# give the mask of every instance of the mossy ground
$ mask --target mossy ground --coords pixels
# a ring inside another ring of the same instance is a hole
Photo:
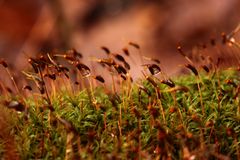
[[[109,91],[103,87],[94,87],[73,92],[66,90],[50,95],[51,105],[50,107],[46,100],[36,96],[30,96],[21,102],[28,108],[23,112],[18,112],[10,109],[11,133],[14,137],[18,155],[22,159],[115,159],[202,159],[223,159],[227,157],[231,159],[236,159],[240,157],[239,153],[240,133],[240,104],[239,100],[240,80],[240,72],[236,69],[229,69],[207,73],[201,71],[199,76],[191,75],[184,75],[173,78],[174,86],[171,87],[159,82],[156,76],[150,76],[157,84],[157,88],[149,81],[145,79],[140,79],[132,83],[127,80],[121,83],[117,92]],[[4,155],[4,141],[1,139],[0,148],[0,156]],[[21,97],[14,97],[15,101],[20,101]]]

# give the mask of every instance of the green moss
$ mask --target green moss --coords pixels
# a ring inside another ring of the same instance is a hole
[[[230,70],[218,72],[218,75],[208,74],[201,74],[199,78],[192,75],[187,75],[174,78],[173,80],[177,87],[182,86],[188,88],[188,91],[176,90],[175,91],[166,85],[158,83],[162,97],[158,98],[153,85],[144,79],[142,85],[150,91],[151,98],[144,91],[139,98],[138,86],[135,83],[131,84],[132,91],[129,96],[126,90],[123,90],[118,93],[107,93],[103,87],[96,87],[90,97],[86,90],[72,94],[66,91],[56,95],[51,100],[54,112],[45,107],[46,103],[41,100],[37,101],[30,98],[25,101],[28,108],[28,118],[22,113],[18,115],[18,120],[13,128],[18,151],[22,159],[42,158],[45,159],[63,159],[70,156],[79,156],[84,159],[92,159],[119,158],[128,159],[142,157],[142,159],[166,157],[170,155],[174,159],[182,159],[186,154],[186,148],[192,156],[209,158],[217,157],[222,154],[234,159],[237,159],[237,149],[239,152],[240,128],[239,96],[235,97],[237,91],[237,87],[226,83],[227,78],[231,80],[239,87],[240,83],[239,72]],[[58,116],[67,121],[74,129],[67,128],[68,126],[60,122]],[[200,85],[200,91],[202,95],[202,100],[204,108],[204,114],[201,107],[201,100],[199,90],[197,86],[198,82]],[[67,137],[71,137],[72,141],[67,144]],[[0,147],[0,153],[3,154],[3,152]]]

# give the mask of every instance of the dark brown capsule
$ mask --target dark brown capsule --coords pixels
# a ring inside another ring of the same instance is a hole
[[[9,93],[13,93],[14,92],[10,89],[12,88],[6,87],[7,92]]]
[[[86,65],[82,63],[77,63],[76,65],[77,69],[82,70],[82,69],[89,70],[90,72],[90,68]]]
[[[139,90],[141,90],[145,92],[149,97],[151,96],[151,92],[145,87],[141,85],[138,85]]]
[[[181,46],[179,46],[181,45],[177,46],[177,48],[178,52],[183,56],[186,57],[186,55],[183,51]]]
[[[130,70],[130,66],[129,63],[125,62],[124,63],[124,67],[129,70]]]
[[[5,60],[1,59],[0,62],[0,63],[4,68],[8,68],[8,65]]]
[[[70,55],[65,54],[63,57],[67,60],[71,61],[75,61],[76,59],[76,58]]]
[[[107,47],[103,46],[101,48],[104,52],[105,50],[105,53],[109,55],[111,53],[109,49]]]
[[[38,58],[36,59],[34,59],[34,63],[36,63],[39,69],[44,70],[46,67],[48,63],[49,62],[45,60],[42,55]],[[42,57],[42,58],[41,59],[41,57]]]
[[[66,73],[64,73],[64,75],[68,80],[70,78],[68,74]]]
[[[89,67],[82,63],[77,63],[76,66],[77,68],[83,76],[86,76],[90,75],[91,71]]]
[[[159,66],[155,64],[153,64],[148,67],[148,68],[152,75],[155,75],[161,72],[161,70]]]
[[[101,67],[105,68],[106,67],[104,63],[97,62],[101,65]]]
[[[161,83],[165,84],[172,88],[175,87],[175,83],[170,79],[166,79],[168,80],[161,80]]]
[[[72,48],[72,49],[66,51],[66,54],[62,56],[67,60],[71,61],[75,61],[81,59],[83,57],[81,53],[76,50],[77,49]]]
[[[75,48],[71,49],[72,53],[75,58],[78,58],[80,59],[84,56],[82,54],[75,49],[73,49]]]
[[[125,75],[121,74],[121,77],[123,80],[127,80],[127,77]]]
[[[114,66],[114,67],[119,74],[127,74],[127,72],[125,68],[121,65],[117,65],[119,64],[115,65]]]
[[[126,62],[125,61],[124,57],[119,54],[113,54],[116,59],[122,62]]]
[[[7,108],[16,110],[17,111],[21,112],[25,111],[25,105],[24,105],[21,103],[17,101],[13,100],[14,101],[7,102],[7,101],[3,103],[5,104]]]
[[[47,77],[53,80],[56,80],[56,75],[54,74],[45,74],[44,77]]]
[[[34,70],[35,73],[39,73],[38,65],[34,59],[33,58],[29,58],[28,61]]]
[[[27,90],[32,91],[32,87],[28,85],[27,85],[22,88],[25,90]]]
[[[101,83],[105,83],[105,81],[103,77],[99,75],[95,76],[94,79],[95,79],[101,82]]]
[[[129,78],[130,82],[133,82],[133,78],[128,75],[129,76],[122,74],[120,75],[123,80],[127,80],[127,76]]]
[[[216,66],[219,66],[223,61],[223,59],[219,57],[217,59]]]
[[[158,64],[160,64],[160,60],[155,58],[150,59]]]
[[[41,63],[41,68],[45,69],[44,68],[48,65],[46,64],[50,64],[51,63],[48,58],[45,57],[47,56],[41,55],[40,54],[39,60]]]
[[[44,94],[45,92],[45,90],[43,86],[39,86],[38,88],[41,94]]]
[[[37,84],[37,86],[41,94],[44,94],[45,93],[45,89],[44,88],[45,84],[44,81],[38,81]]]
[[[108,94],[109,98],[109,99],[112,103],[115,107],[116,105],[122,103],[122,100],[120,96],[116,93],[112,94]]]
[[[130,45],[136,48],[136,49],[140,49],[140,45],[138,45],[138,44],[133,42],[129,42],[129,46]]]
[[[156,88],[158,88],[158,86],[156,82],[150,77],[147,76],[146,79]]]
[[[29,58],[28,61],[31,65],[36,65],[39,69],[39,67],[43,69],[45,68],[47,62],[43,60],[42,60],[39,58],[34,58],[36,59],[32,58]]]
[[[205,59],[205,56],[201,54],[199,56],[202,61],[206,60]]]
[[[192,65],[191,64],[188,64],[184,66],[186,67],[192,71],[195,75],[196,76],[198,76],[198,72],[196,68]]]
[[[105,64],[109,66],[112,66],[116,64],[116,63],[113,59],[109,58],[110,59],[101,59],[97,61],[101,64]]]
[[[209,71],[209,68],[205,65],[200,66],[208,73],[209,73],[210,69]]]
[[[225,44],[227,43],[227,37],[225,33],[224,32],[221,34],[222,38],[222,43]]]
[[[146,65],[142,65],[148,67],[149,70],[152,75],[155,75],[161,72],[161,68],[156,64],[144,64]]]
[[[44,55],[40,55],[39,60],[43,61],[44,63],[44,61],[47,62],[47,60],[45,56]]]
[[[31,65],[33,63],[37,64],[36,60],[32,58],[29,58],[28,61]]]
[[[207,47],[208,46],[204,43],[202,46],[203,49],[206,49]]]
[[[210,44],[213,46],[217,45],[216,44],[216,42],[215,38],[211,38],[210,40]]]
[[[69,72],[70,71],[67,67],[60,65],[58,65],[58,68],[60,72]]]
[[[133,79],[130,75],[130,82],[133,82]]]
[[[128,49],[127,48],[123,48],[122,50],[126,56],[129,56],[130,54]]]

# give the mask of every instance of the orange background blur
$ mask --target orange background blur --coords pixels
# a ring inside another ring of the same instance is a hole
[[[47,52],[55,48],[62,50],[74,48],[81,52],[85,55],[97,57],[104,53],[100,49],[101,46],[107,46],[114,52],[119,52],[131,41],[140,44],[144,55],[159,58],[167,71],[171,73],[175,72],[177,67],[184,59],[177,54],[175,47],[179,42],[183,43],[186,49],[190,49],[193,45],[203,42],[208,42],[210,37],[218,37],[223,31],[227,33],[231,32],[240,21],[240,0],[203,0],[199,1],[195,0],[117,0],[20,0],[0,0],[0,56],[6,59],[19,68],[23,68],[27,57],[32,56],[42,51]],[[139,59],[134,57],[135,61]]]

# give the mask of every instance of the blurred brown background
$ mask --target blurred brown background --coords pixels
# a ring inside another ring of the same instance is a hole
[[[93,56],[98,57],[104,53],[100,50],[100,46],[107,46],[114,52],[119,52],[131,41],[136,42],[141,45],[143,54],[152,57],[159,58],[164,69],[171,74],[177,71],[178,65],[182,63],[183,58],[177,54],[175,47],[179,42],[183,43],[186,50],[190,50],[193,45],[204,42],[208,42],[210,37],[218,37],[223,31],[228,33],[232,31],[240,21],[240,0],[203,0],[199,1],[195,0],[127,0],[28,0],[0,0],[0,56],[6,59],[20,69],[25,66],[26,58],[42,51],[46,52],[56,48],[62,50],[74,48],[81,52],[88,57]],[[133,55],[136,64],[139,60],[139,56]],[[131,54],[137,54],[135,50]]]

